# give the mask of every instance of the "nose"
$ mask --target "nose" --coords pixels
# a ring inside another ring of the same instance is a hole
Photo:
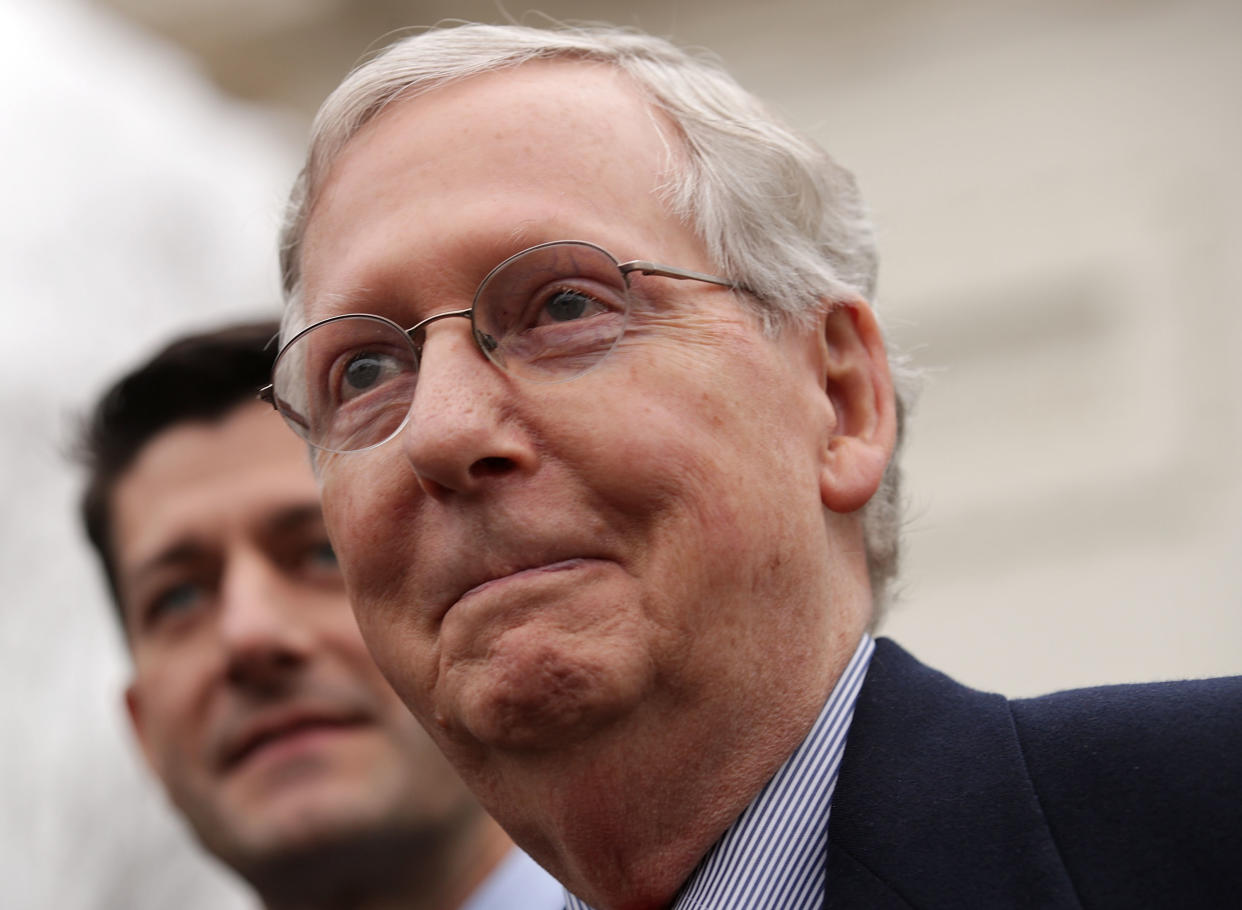
[[[515,407],[514,380],[485,358],[470,334],[470,325],[463,320],[452,319],[428,327],[421,356],[418,380],[400,445],[424,492],[434,497],[478,491],[501,477],[532,471],[537,463],[537,451]]]
[[[245,551],[231,557],[221,581],[219,631],[225,652],[227,678],[236,686],[254,690],[277,690],[308,662],[313,646],[313,636],[306,618],[299,615],[299,595],[284,577],[279,566],[261,552]]]

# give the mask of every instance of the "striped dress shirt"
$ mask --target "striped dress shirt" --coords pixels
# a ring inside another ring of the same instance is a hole
[[[820,910],[825,899],[828,820],[832,797],[856,701],[875,645],[870,636],[864,635],[806,738],[704,857],[673,903],[676,910]],[[590,906],[566,891],[566,910],[593,910]]]

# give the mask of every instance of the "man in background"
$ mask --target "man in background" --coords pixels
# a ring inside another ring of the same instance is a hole
[[[261,322],[181,338],[116,383],[100,400],[84,430],[81,453],[91,472],[82,507],[87,531],[104,569],[133,661],[133,677],[126,692],[128,715],[147,761],[205,848],[249,882],[269,910],[297,908],[421,908],[439,910],[561,907],[561,890],[488,817],[376,670],[359,635],[320,512],[317,489],[304,447],[254,395],[270,373],[276,324]]]

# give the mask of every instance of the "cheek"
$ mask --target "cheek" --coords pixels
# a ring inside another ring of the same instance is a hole
[[[585,485],[614,511],[629,517],[633,537],[645,539],[671,554],[717,549],[725,552],[756,530],[747,524],[763,516],[745,507],[756,488],[771,486],[770,472],[781,457],[773,452],[781,437],[764,431],[752,432],[749,415],[739,419],[740,405],[722,388],[696,389],[689,382],[658,389],[608,408],[607,414],[596,411],[594,426],[579,434],[578,454],[569,460],[589,467]],[[624,428],[621,434],[601,434],[600,426]]]
[[[326,526],[339,560],[358,628],[375,664],[411,711],[426,719],[419,697],[434,682],[435,644],[428,629],[419,625],[418,581],[422,562],[435,559],[435,541],[421,531],[420,507],[425,497],[395,441],[375,451],[327,460],[321,465],[322,501]]]
[[[429,681],[422,668],[427,666],[428,643],[410,619],[411,612],[404,598],[394,596],[383,599],[376,598],[371,591],[351,592],[350,597],[357,619],[358,654],[356,658],[356,669],[378,696],[392,703],[401,703],[400,712],[413,722],[409,712],[425,717],[418,694],[425,692]]]
[[[321,496],[325,523],[361,625],[365,623],[372,602],[384,600],[399,582],[405,562],[399,555],[408,535],[409,522],[405,514],[411,493],[395,490],[394,478],[400,478],[393,460],[378,458],[379,452],[337,457],[323,466],[321,474]]]
[[[348,456],[327,456],[320,466],[321,500],[326,525],[335,550],[339,558],[352,560],[367,552],[373,538],[382,539],[375,531],[377,522],[373,507],[379,496],[374,479],[369,482],[360,462],[366,460],[366,454]]]
[[[736,371],[743,379],[704,380],[707,370],[688,371],[681,382],[651,389],[630,406],[604,416],[605,424],[632,429],[623,442],[614,441],[608,461],[601,461],[596,492],[604,492],[617,512],[625,514],[632,539],[641,541],[643,564],[636,570],[649,581],[647,594],[658,602],[683,605],[682,614],[667,616],[668,622],[691,624],[730,622],[710,605],[767,593],[784,565],[815,544],[822,532],[813,444],[802,426],[808,419],[776,393],[771,370]],[[709,615],[706,619],[693,606],[685,612],[686,605],[702,604]]]
[[[181,672],[164,673],[147,667],[140,668],[134,686],[134,697],[137,703],[135,720],[136,732],[153,771],[175,791],[178,787],[177,782],[192,777],[194,769],[198,767],[205,724],[205,704],[203,698],[195,698],[194,681],[198,676],[188,661],[181,661]]]
[[[359,623],[356,619],[352,609],[346,611],[339,602],[332,605],[330,639],[327,632],[322,633],[326,651],[330,649],[332,656],[344,665],[344,670],[355,683],[365,689],[380,708],[385,708],[398,701],[369,649]]]
[[[434,647],[421,640],[414,641],[403,631],[381,622],[376,629],[376,635],[372,638],[374,661],[389,687],[394,706],[419,736],[424,736],[423,725],[433,726],[434,708],[432,702],[432,692],[436,679],[436,660]]]
[[[355,677],[370,689],[381,712],[390,722],[389,726],[400,732],[413,732],[417,740],[426,736],[414,716],[420,714],[417,693],[425,691],[416,667],[424,645],[420,639],[416,648],[411,643],[412,630],[395,618],[400,604],[371,604],[359,612],[358,621],[349,640],[342,643],[341,647],[347,649]]]

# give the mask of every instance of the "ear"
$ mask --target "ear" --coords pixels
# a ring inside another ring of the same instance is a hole
[[[154,754],[145,730],[142,698],[136,680],[131,680],[127,686],[124,695],[125,706],[131,727],[142,751],[148,767],[159,776],[159,771],[154,760]]]
[[[822,503],[833,512],[846,513],[862,508],[877,490],[896,443],[896,407],[886,351],[880,329],[871,309],[861,298],[832,303],[821,318],[821,381],[835,413],[835,426],[831,427],[822,455],[820,486]]]

